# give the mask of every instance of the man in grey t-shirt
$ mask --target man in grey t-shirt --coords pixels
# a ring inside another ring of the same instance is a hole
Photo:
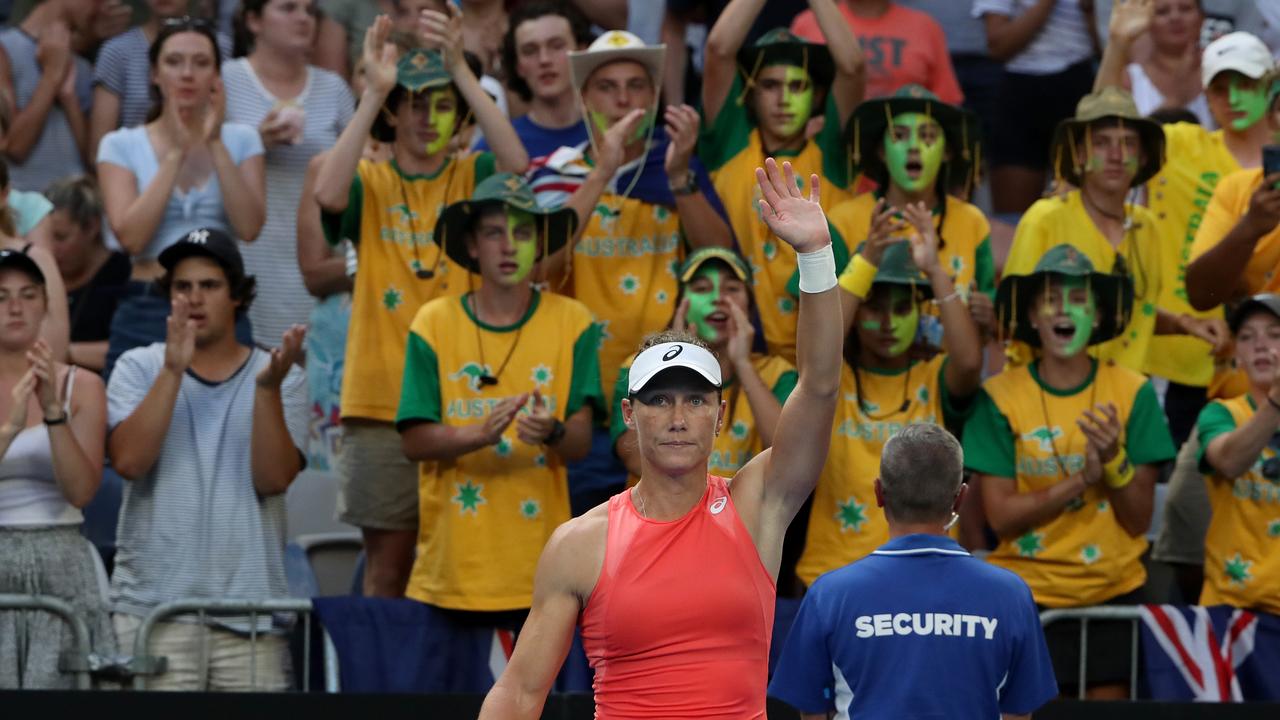
[[[173,303],[165,342],[131,350],[120,357],[108,385],[109,455],[114,469],[127,479],[118,531],[118,551],[112,585],[116,631],[122,647],[132,648],[141,619],[160,603],[187,598],[267,599],[288,596],[283,565],[286,522],[284,493],[305,464],[301,448],[306,438],[305,379],[294,365],[301,353],[304,329],[297,325],[285,332],[279,348],[268,351],[239,344],[234,335],[235,320],[252,302],[255,279],[247,277],[235,241],[217,229],[197,229],[158,256],[166,274],[158,281]],[[284,689],[288,683],[286,640],[270,633],[270,618],[259,616],[257,645],[246,636],[251,629],[245,618],[224,619],[209,628],[183,621],[159,624],[148,653],[168,657],[168,672],[150,682],[148,687],[183,690]]]

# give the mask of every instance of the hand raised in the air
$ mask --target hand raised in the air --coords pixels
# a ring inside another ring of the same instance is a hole
[[[831,240],[826,217],[820,205],[820,181],[816,174],[811,175],[808,199],[802,195],[793,170],[789,162],[784,162],[780,169],[773,158],[766,158],[764,169],[756,168],[757,182],[763,195],[760,206],[761,215],[771,231],[799,253],[804,253],[816,251],[830,244]]]

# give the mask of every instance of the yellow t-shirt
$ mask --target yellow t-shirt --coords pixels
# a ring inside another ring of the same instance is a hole
[[[1185,284],[1186,268],[1190,261],[1191,248],[1214,189],[1220,179],[1241,168],[1226,147],[1222,131],[1211,131],[1192,123],[1175,123],[1164,126],[1166,141],[1166,161],[1159,173],[1147,183],[1147,204],[1155,220],[1155,235],[1161,247],[1161,276],[1164,280],[1156,305],[1170,312],[1201,317],[1222,317],[1221,309],[1204,312],[1193,310],[1187,298]],[[1214,373],[1209,344],[1189,335],[1154,336],[1151,342],[1144,369],[1148,374],[1166,378],[1185,385],[1207,387]]]
[[[447,259],[432,235],[438,215],[445,205],[471,197],[475,185],[493,172],[493,156],[485,152],[450,162],[433,176],[403,174],[393,161],[374,163],[362,159],[352,184],[348,206],[341,219],[343,236],[355,240],[358,268],[355,276],[341,395],[342,418],[360,418],[391,422],[395,417],[410,324],[422,304],[438,296],[458,295],[469,289],[468,272]],[[419,265],[436,273],[432,279],[420,279],[414,274]]]
[[[765,157],[758,129],[750,132],[748,146],[711,175],[717,192],[723,203],[740,250],[753,269],[753,288],[769,354],[781,356],[791,362],[795,362],[798,309],[796,300],[786,289],[797,268],[796,253],[791,247],[771,233],[760,214],[761,193],[754,174],[757,167],[763,167]],[[809,176],[816,173],[823,177],[823,154],[817,142],[809,142],[797,155],[777,158],[791,163],[804,192],[808,192]],[[821,185],[821,206],[828,212],[852,196],[834,183],[826,182]]]
[[[1132,229],[1126,233],[1119,250],[1134,284],[1134,305],[1129,324],[1122,334],[1090,350],[1090,354],[1102,360],[1112,360],[1139,373],[1144,372],[1149,347],[1155,332],[1157,306],[1164,280],[1161,274],[1164,266],[1160,256],[1162,248],[1155,235],[1156,227],[1150,212],[1144,207],[1127,205],[1126,210],[1132,221]],[[1116,250],[1089,217],[1077,189],[1064,196],[1039,200],[1025,213],[1019,223],[1004,268],[1004,276],[1030,274],[1043,254],[1056,245],[1068,243],[1087,256],[1097,271],[1107,273],[1112,271],[1117,255]],[[1030,348],[1015,342],[1011,354],[1020,365],[1030,361]]]
[[[1084,468],[1087,438],[1075,421],[1095,403],[1112,402],[1124,427],[1121,444],[1133,465],[1155,464],[1174,457],[1174,447],[1153,389],[1144,376],[1121,366],[1095,363],[1090,377],[1079,387],[1064,392],[1043,386],[1033,365],[1008,368],[987,381],[963,432],[966,467],[979,474],[1016,479],[1017,492],[1026,493],[1045,489]],[[1132,537],[1116,521],[1107,489],[1100,484],[1089,487],[1060,514],[1017,538],[1003,539],[989,557],[991,562],[1017,573],[1030,587],[1037,603],[1049,607],[1075,607],[1097,604],[1133,590],[1144,584],[1146,573],[1139,559],[1148,545],[1144,536]]]
[[[590,308],[599,326],[601,338],[600,365],[603,378],[614,378],[625,357],[634,353],[645,335],[665,329],[674,315],[678,284],[677,275],[685,255],[678,215],[669,207],[605,192],[600,199],[574,252],[570,282],[564,288]],[[552,290],[560,287],[560,281],[552,281]],[[605,388],[606,398],[612,394],[612,386]]]
[[[1247,212],[1252,194],[1260,187],[1263,179],[1262,168],[1238,171],[1227,176],[1219,182],[1202,220],[1191,249],[1190,261],[1194,261],[1224,239]],[[1259,239],[1246,266],[1243,278],[1248,294],[1280,291],[1280,275],[1276,272],[1280,265],[1280,226]]]
[[[971,284],[976,285],[977,290],[993,296],[995,289],[995,271],[990,245],[990,228],[988,220],[976,206],[948,195],[940,233],[939,260],[950,276],[958,292],[967,300]],[[875,206],[878,198],[874,193],[864,193],[840,204],[827,214],[830,227],[843,239],[851,254],[865,241],[869,231]],[[895,234],[895,239],[908,241],[915,232],[908,225]],[[941,214],[935,210],[935,217]]]
[[[728,405],[722,431],[716,436],[708,463],[708,472],[722,477],[731,478],[751,459],[765,449],[756,428],[754,416],[745,393],[741,392],[739,383],[730,380],[721,396]],[[780,357],[756,353],[752,358],[752,365],[764,384],[769,388],[780,404],[784,404],[798,381],[798,373],[790,363]],[[622,419],[620,399],[626,397],[629,369],[635,355],[627,359],[618,372],[612,406],[611,438],[614,444],[627,429]],[[630,475],[627,486],[634,485],[640,478]]]
[[[1203,458],[1206,446],[1215,438],[1244,425],[1256,411],[1251,396],[1244,395],[1228,400],[1216,400],[1205,406],[1196,425],[1201,444],[1201,470],[1205,471],[1212,516],[1206,537],[1204,581],[1199,604],[1207,606],[1222,604],[1280,614],[1280,479],[1265,478],[1264,465],[1278,463],[1276,449],[1267,446],[1252,467],[1241,477],[1230,480],[1216,474]]]
[[[805,548],[796,568],[797,575],[809,586],[820,575],[866,556],[889,539],[887,523],[875,500],[874,481],[878,474],[881,452],[887,440],[909,423],[943,423],[945,415],[951,415],[942,375],[947,357],[941,353],[931,360],[914,364],[908,369],[897,373],[860,369],[856,375],[847,363],[842,366],[841,399],[837,405],[827,460],[814,493]],[[863,401],[859,407],[859,390]]]
[[[698,147],[698,157],[708,168],[717,193],[723,204],[740,250],[752,267],[754,291],[768,352],[794,363],[796,359],[797,300],[787,289],[798,267],[795,252],[785,243],[770,233],[759,213],[760,194],[754,171],[763,166],[767,156],[775,157],[779,164],[790,161],[803,190],[807,193],[810,174],[817,174],[821,179],[821,205],[828,213],[841,202],[850,198],[850,157],[838,109],[831,92],[821,108],[815,107],[815,116],[820,110],[825,120],[822,130],[797,153],[787,151],[765,152],[759,131],[749,113],[742,75],[738,73],[713,126],[701,126]]]
[[[499,443],[456,458],[420,464],[420,514],[417,553],[406,596],[444,608],[481,611],[511,610],[531,607],[534,572],[541,550],[555,528],[570,517],[566,468],[554,451],[520,441],[513,421]],[[550,411],[562,421],[587,405],[603,411],[596,351],[598,335],[590,313],[580,302],[558,295],[535,293],[527,315],[515,325],[499,328],[477,322],[464,296],[440,298],[423,305],[414,319],[408,340],[402,397],[396,424],[426,421],[457,427],[480,424],[501,400],[538,388]],[[486,385],[479,380],[485,373],[498,379],[496,385]]]

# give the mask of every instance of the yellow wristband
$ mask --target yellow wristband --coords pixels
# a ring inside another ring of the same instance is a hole
[[[1129,462],[1126,454],[1122,450],[1109,462],[1104,465],[1104,481],[1111,489],[1120,489],[1126,486],[1134,479],[1135,471]]]
[[[861,254],[856,254],[841,275],[839,281],[840,287],[861,299],[865,299],[868,295],[877,272],[878,268],[865,259]]]

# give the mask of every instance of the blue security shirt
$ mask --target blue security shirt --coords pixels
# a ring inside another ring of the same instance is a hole
[[[1057,687],[1031,591],[1017,575],[974,558],[949,537],[911,534],[891,541],[863,559],[819,577],[809,590],[788,636],[768,692],[804,713],[836,712],[836,718],[932,718],[992,720],[1002,713],[1026,715],[1057,695]]]

